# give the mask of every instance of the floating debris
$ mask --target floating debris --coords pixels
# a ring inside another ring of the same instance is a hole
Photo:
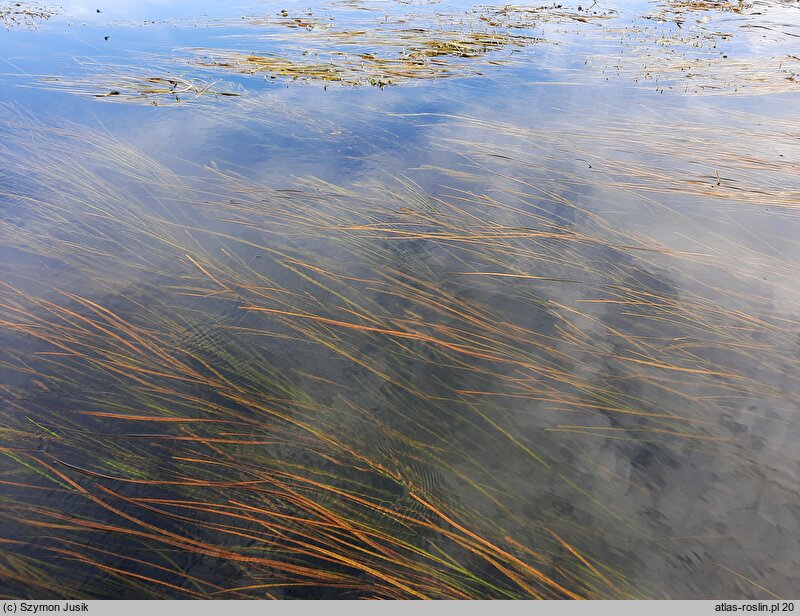
[[[36,27],[39,22],[49,19],[58,13],[57,9],[35,2],[6,2],[0,5],[0,21],[6,29],[18,27],[32,29]]]
[[[196,64],[205,67],[221,68],[247,74],[265,73],[270,77],[288,77],[295,79],[337,82],[347,85],[372,85],[383,86],[422,80],[479,74],[481,64],[497,65],[511,62],[511,58],[492,58],[489,54],[510,47],[522,47],[536,41],[532,37],[494,33],[446,31],[417,29],[387,30],[380,29],[372,32],[358,31],[336,31],[326,34],[326,43],[313,52],[306,50],[294,59],[268,54],[248,54],[220,49],[194,49]],[[359,50],[350,52],[342,50],[342,46],[353,47]]]
[[[583,5],[569,6],[555,3],[551,5],[532,6],[526,5],[484,6],[473,9],[479,14],[479,19],[494,27],[521,29],[529,29],[543,23],[576,22],[587,23],[609,19],[618,16],[618,11],[611,9],[596,8],[597,3],[584,10]]]
[[[227,83],[223,89],[219,80],[214,81],[206,80],[196,77],[185,77],[176,75],[164,76],[136,76],[136,69],[130,68],[126,74],[121,68],[113,73],[99,73],[95,75],[42,77],[38,87],[105,99],[112,97],[115,101],[145,103],[153,106],[204,102],[217,97],[238,97],[244,93]]]
[[[529,61],[535,45],[558,45],[567,38],[579,35],[597,44],[594,50],[586,53],[583,71],[570,71],[570,83],[590,83],[593,79],[626,78],[640,86],[684,94],[772,94],[796,90],[800,72],[796,54],[746,52],[729,44],[742,30],[762,29],[778,41],[794,41],[790,25],[770,19],[768,9],[738,0],[662,0],[642,12],[589,3],[490,6],[481,5],[467,11],[425,11],[414,13],[396,9],[376,15],[371,3],[345,3],[329,13],[281,9],[272,14],[210,21],[207,26],[232,28],[223,38],[232,43],[215,49],[207,46],[176,49],[171,56],[144,59],[142,65],[172,65],[165,73],[122,66],[91,67],[90,73],[73,77],[51,76],[38,82],[46,86],[57,84],[73,91],[111,100],[165,104],[203,98],[210,100],[243,95],[243,85],[219,87],[213,76],[219,71],[271,79],[351,86],[392,86],[436,79],[491,75],[500,69]],[[565,68],[544,62],[538,67],[553,74]]]
[[[227,52],[220,50],[197,50],[199,56],[195,62],[201,66],[227,69],[242,73],[252,74],[262,72],[266,73],[273,77],[280,76],[284,77],[311,79],[327,81],[342,81],[340,69],[331,64],[305,64],[293,62],[285,58],[234,52]]]
[[[734,59],[720,53],[708,54],[703,57],[694,57],[690,54],[682,54],[669,47],[653,47],[634,56],[595,57],[590,61],[602,66],[603,74],[613,73],[633,80],[637,85],[655,88],[661,90],[700,95],[759,95],[778,94],[800,90],[800,57],[793,55],[757,57]]]

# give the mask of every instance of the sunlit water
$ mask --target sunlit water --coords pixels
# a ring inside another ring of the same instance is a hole
[[[460,3],[334,2],[330,3],[62,2],[52,17],[21,16],[0,34],[0,314],[2,422],[0,595],[37,597],[525,597],[767,598],[795,593],[800,549],[800,325],[797,274],[800,263],[800,6],[795,2],[732,3],[735,11],[654,3],[572,4],[531,13]],[[452,46],[486,31],[497,39],[481,48]],[[434,54],[420,34],[448,43]]]

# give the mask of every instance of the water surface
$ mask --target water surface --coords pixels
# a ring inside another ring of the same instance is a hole
[[[748,3],[629,2],[513,5],[455,2],[115,2],[5,5],[0,43],[0,393],[2,397],[0,590],[4,596],[44,598],[770,598],[791,596],[798,583],[800,357],[798,207],[800,203],[800,5],[773,0]]]

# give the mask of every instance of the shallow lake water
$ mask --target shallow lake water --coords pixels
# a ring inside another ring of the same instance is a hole
[[[64,2],[0,4],[0,320],[0,596],[46,598],[775,598],[797,594],[800,547],[800,3],[793,0],[672,0],[529,4],[356,0],[316,2]]]

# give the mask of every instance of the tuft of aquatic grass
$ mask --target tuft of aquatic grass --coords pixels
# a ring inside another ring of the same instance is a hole
[[[742,483],[759,474],[766,455],[776,492],[793,494],[797,484],[781,451],[751,448],[764,415],[747,408],[751,401],[780,410],[798,387],[794,303],[767,299],[761,275],[790,300],[796,297],[796,259],[736,239],[737,218],[776,205],[786,229],[795,224],[797,186],[777,151],[793,138],[779,129],[758,128],[768,149],[751,148],[752,116],[715,130],[704,117],[677,127],[655,119],[544,127],[441,114],[403,115],[409,127],[434,122],[447,129],[430,140],[440,165],[339,185],[309,177],[264,181],[211,165],[184,177],[103,132],[74,125],[52,126],[10,110],[5,116],[5,216],[0,232],[10,258],[0,264],[3,483],[15,491],[1,502],[3,565],[21,596],[297,596],[314,588],[324,596],[402,598],[651,597],[641,567],[667,563],[684,549],[684,539],[655,535],[646,515],[630,510],[630,493],[682,499],[679,513],[663,510],[681,529],[687,508],[703,530],[710,522],[699,497],[719,489],[704,476],[683,483],[655,466],[720,469]],[[671,173],[683,157],[687,133],[696,156],[713,153],[719,174]],[[637,229],[621,210],[631,194],[649,209],[648,225]],[[657,226],[677,217],[695,232],[676,246]],[[590,171],[556,165],[563,150],[593,160]],[[739,555],[758,569],[787,555],[752,551]],[[786,580],[756,578],[756,594]],[[103,573],[101,585],[85,585],[86,572]],[[419,186],[429,172],[439,179],[434,190]],[[40,280],[43,269],[59,268],[58,279]],[[794,431],[791,415],[769,419]],[[649,163],[630,161],[632,147]],[[743,580],[719,567],[723,579]],[[21,182],[34,168],[36,183]]]
[[[273,78],[277,76],[327,81],[343,81],[341,69],[332,64],[324,64],[296,63],[281,57],[272,57],[264,55],[243,54],[236,52],[228,52],[195,50],[198,54],[197,64],[206,67],[223,68],[246,74],[265,73]]]
[[[237,97],[243,95],[243,89],[239,86],[199,74],[189,75],[177,72],[174,67],[159,65],[157,59],[147,58],[148,67],[122,66],[115,66],[109,71],[103,64],[96,61],[84,61],[79,63],[79,72],[54,76],[39,76],[34,86],[43,89],[94,97],[110,101],[156,105],[168,105],[178,103],[191,104],[206,103],[221,97]]]
[[[198,76],[188,77],[171,73],[154,76],[142,76],[136,74],[136,69],[116,66],[113,73],[93,73],[86,71],[81,75],[42,76],[37,84],[40,89],[59,91],[105,99],[111,101],[157,105],[209,103],[209,99],[217,99],[221,97],[237,97],[242,95],[243,89],[229,84],[221,84],[220,80],[204,79]]]

